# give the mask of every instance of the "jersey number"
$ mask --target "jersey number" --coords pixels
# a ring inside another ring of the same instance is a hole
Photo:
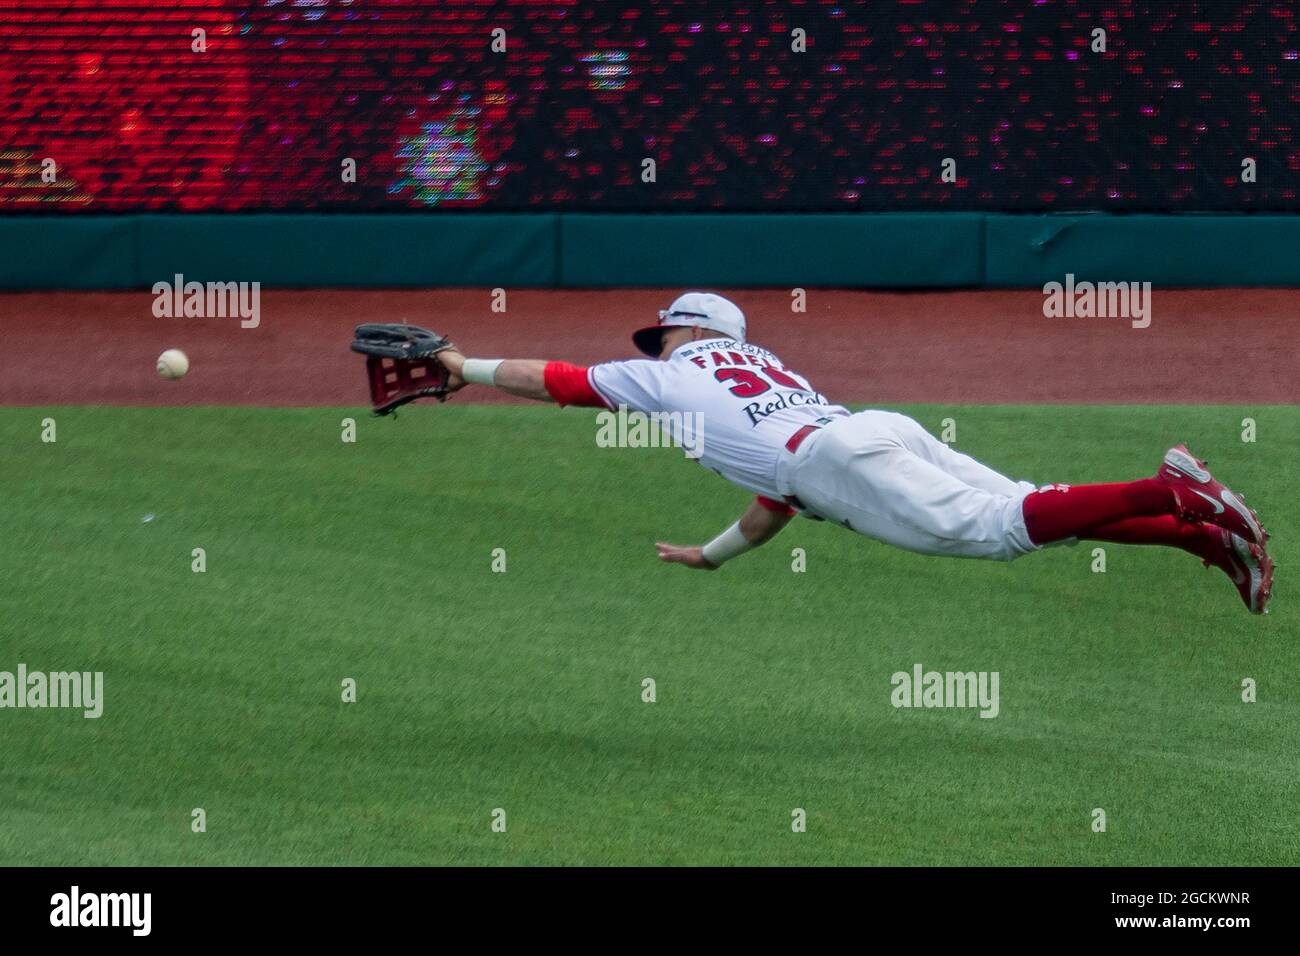
[[[754,369],[741,367],[723,367],[715,371],[715,379],[721,382],[734,382],[728,389],[736,397],[747,398],[763,394],[774,386]],[[806,387],[797,380],[779,369],[771,367],[763,367],[761,372],[779,386],[803,391]]]

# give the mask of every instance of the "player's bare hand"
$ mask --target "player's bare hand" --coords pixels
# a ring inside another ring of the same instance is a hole
[[[456,349],[446,349],[436,354],[436,358],[450,374],[446,389],[448,393],[457,391],[467,384],[462,376],[462,370],[466,357]]]
[[[662,561],[680,563],[692,568],[704,570],[715,570],[717,566],[712,564],[705,559],[702,546],[679,546],[663,542],[656,542],[655,546],[659,557]]]
[[[460,377],[466,359],[465,355],[455,348],[450,348],[437,352],[435,356],[438,362],[444,366],[454,377]]]

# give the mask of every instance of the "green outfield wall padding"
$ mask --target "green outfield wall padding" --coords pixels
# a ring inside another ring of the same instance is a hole
[[[138,224],[134,216],[97,217],[78,216],[0,216],[0,289],[117,289],[137,287],[134,234]]]
[[[1052,215],[986,215],[987,270],[982,284],[993,287],[1038,286],[1072,272],[1078,280],[1149,281],[1155,286],[1300,285],[1300,258],[1295,253],[1300,235],[1300,215],[1157,215],[1058,214]]]
[[[861,286],[882,287],[978,285],[981,281],[982,215],[958,214],[864,214],[784,215],[754,214],[564,215],[560,221],[561,281],[565,286],[705,285],[719,287],[750,286]]]
[[[265,285],[300,287],[323,286],[552,286],[557,282],[556,217],[551,214],[519,216],[496,214],[350,215],[235,215],[151,216],[141,218],[139,275],[147,284],[179,273],[196,280],[259,280]]]
[[[1300,285],[1300,216],[1192,214],[1179,215],[918,213],[850,214],[523,214],[441,212],[383,215],[323,214],[52,216],[0,216],[0,289],[142,289],[180,273],[188,280],[259,281],[268,287],[604,287],[637,286],[917,288],[952,287],[1037,287],[1073,272],[1077,279],[1149,281],[1157,286]]]

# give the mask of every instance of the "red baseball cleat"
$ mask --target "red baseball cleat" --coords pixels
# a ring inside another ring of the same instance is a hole
[[[1260,546],[1265,544],[1268,536],[1260,524],[1256,513],[1244,504],[1242,498],[1213,477],[1206,467],[1206,463],[1195,458],[1183,444],[1168,450],[1156,477],[1172,489],[1175,497],[1177,516],[1186,520],[1216,525]]]
[[[1215,566],[1222,570],[1231,578],[1248,610],[1255,614],[1267,614],[1267,604],[1271,595],[1274,569],[1274,563],[1264,547],[1250,542],[1239,536],[1221,528],[1206,527],[1205,529],[1209,556],[1202,560],[1206,567]]]

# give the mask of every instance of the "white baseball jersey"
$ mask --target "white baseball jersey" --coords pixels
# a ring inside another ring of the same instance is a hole
[[[686,434],[672,436],[684,446],[699,447],[699,462],[733,483],[767,498],[782,499],[776,480],[777,465],[790,438],[804,425],[824,424],[850,413],[815,390],[805,377],[786,368],[774,354],[758,346],[729,339],[691,341],[677,348],[666,361],[649,359],[610,362],[589,367],[587,374],[592,389],[614,410],[620,406],[649,415],[667,413],[675,429],[680,424]]]

